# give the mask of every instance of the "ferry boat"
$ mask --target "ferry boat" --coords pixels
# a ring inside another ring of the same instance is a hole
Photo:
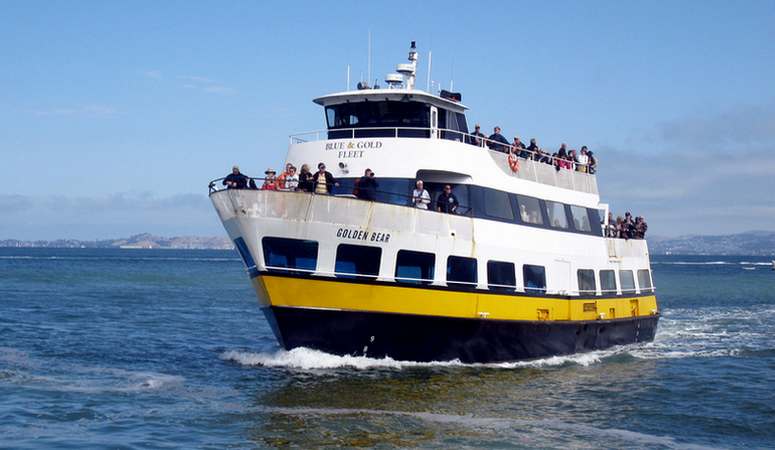
[[[358,89],[330,94],[313,100],[323,108],[327,126],[324,130],[290,136],[286,162],[295,165],[324,163],[337,181],[330,195],[293,191],[224,188],[220,179],[210,182],[210,199],[243,261],[262,310],[280,345],[286,349],[305,347],[334,354],[416,361],[500,362],[570,354],[653,340],[659,317],[646,240],[605,237],[608,206],[600,201],[595,174],[557,168],[551,164],[509,154],[507,147],[470,133],[462,96],[444,91],[433,93],[416,89],[417,49],[412,41],[408,63],[398,64],[397,73],[387,75],[385,88],[359,83]],[[375,200],[364,200],[353,195],[354,186],[367,168],[375,171],[378,184]],[[448,184],[460,203],[455,214],[438,212],[435,201]],[[429,209],[416,208],[411,196],[416,180],[422,180],[432,200]]]

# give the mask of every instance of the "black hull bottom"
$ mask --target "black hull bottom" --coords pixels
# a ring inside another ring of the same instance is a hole
[[[380,358],[388,356],[396,360],[417,361],[445,361],[458,359],[466,363],[486,363],[530,359],[604,349],[617,345],[653,341],[656,331],[659,315],[605,321],[557,322],[500,321],[483,319],[465,319],[414,315],[279,307],[273,306],[263,310],[280,344],[287,350],[299,347],[305,347],[339,355],[353,355]]]

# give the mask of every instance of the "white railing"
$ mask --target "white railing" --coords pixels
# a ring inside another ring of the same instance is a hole
[[[266,269],[272,271],[302,273],[307,275],[328,276],[354,278],[364,278],[374,280],[393,282],[418,282],[436,286],[446,286],[463,285],[472,288],[478,288],[479,283],[473,282],[457,281],[447,280],[443,282],[432,279],[428,279],[404,277],[396,277],[365,274],[359,274],[347,272],[323,271],[317,270],[293,268],[277,266],[265,266]],[[549,295],[563,295],[574,296],[589,295],[593,296],[610,294],[611,295],[618,295],[620,290],[552,290],[544,288],[535,288],[527,287],[521,288],[515,285],[505,285],[488,283],[486,287],[479,290],[489,290],[493,287],[501,289],[508,289],[518,293],[541,293]],[[642,294],[655,292],[655,287],[643,288],[637,291]],[[632,293],[635,294],[637,290],[632,289]],[[623,290],[622,295],[626,295]]]

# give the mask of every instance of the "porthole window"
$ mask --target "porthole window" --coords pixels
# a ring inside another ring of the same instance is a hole
[[[449,256],[447,260],[447,285],[450,286],[462,287],[471,289],[476,287],[476,284],[478,280],[477,271],[477,259],[457,256]]]
[[[525,292],[531,293],[542,294],[546,292],[546,282],[545,267],[536,265],[526,265],[523,266],[523,276],[525,288]]]
[[[435,259],[435,255],[431,253],[420,252],[405,250],[399,250],[396,261],[395,278],[397,282],[415,284],[428,284],[432,283],[434,277]]]
[[[349,244],[340,244],[337,248],[335,267],[336,276],[344,278],[355,278],[359,276],[366,279],[375,279],[379,272],[381,253],[381,248],[377,247],[353,245]]]
[[[501,291],[512,291],[516,289],[515,267],[514,263],[497,261],[488,261],[487,265],[488,287],[490,290]]]
[[[262,242],[264,260],[268,270],[297,269],[297,272],[308,273],[316,270],[318,251],[318,243],[315,241],[273,237],[263,237]]]

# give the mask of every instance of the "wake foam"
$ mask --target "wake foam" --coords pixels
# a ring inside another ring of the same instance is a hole
[[[600,351],[563,356],[554,356],[535,360],[485,364],[477,363],[464,363],[459,360],[423,362],[396,360],[390,357],[380,358],[372,358],[364,356],[353,356],[349,355],[339,356],[303,347],[293,349],[289,351],[282,350],[258,353],[237,351],[225,351],[220,356],[222,360],[232,361],[244,366],[256,366],[305,370],[352,368],[360,370],[379,369],[402,369],[418,367],[478,367],[507,369],[557,367],[567,365],[574,365],[587,366],[598,363],[604,359],[625,352],[621,349]]]

